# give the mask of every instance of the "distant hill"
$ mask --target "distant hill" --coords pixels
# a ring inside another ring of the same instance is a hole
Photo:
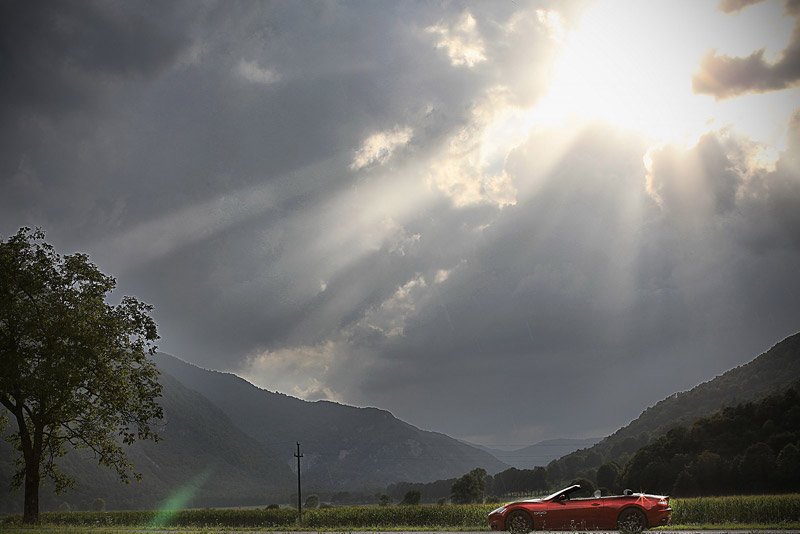
[[[722,408],[760,399],[768,395],[786,390],[800,377],[800,332],[783,340],[750,362],[730,370],[689,390],[672,395],[645,410],[638,418],[593,446],[567,455],[547,465],[550,479],[567,481],[576,477],[588,475],[602,463],[613,461],[623,465],[640,448],[666,433],[671,428],[689,424],[698,418],[708,416]]]
[[[491,454],[499,460],[513,467],[520,469],[532,469],[538,466],[546,466],[552,461],[580,449],[590,447],[601,441],[600,437],[592,438],[578,439],[560,438],[541,441],[526,447],[514,450],[504,450],[477,445],[475,446]]]
[[[425,482],[459,476],[476,467],[482,467],[490,473],[496,473],[509,467],[488,453],[439,433],[422,430],[400,420],[387,411],[375,408],[360,408],[327,401],[310,402],[286,395],[261,389],[233,374],[206,370],[165,354],[160,354],[155,358],[159,367],[179,380],[185,386],[201,393],[218,407],[241,430],[260,443],[266,444],[283,455],[281,459],[286,466],[294,465],[295,442],[301,442],[304,455],[301,466],[307,487],[325,489],[383,488],[389,484],[403,480]]]
[[[158,431],[162,438],[158,443],[138,442],[128,449],[128,455],[143,477],[141,482],[121,483],[110,469],[98,466],[96,460],[82,452],[70,453],[58,463],[77,480],[76,488],[55,496],[51,488],[44,486],[41,495],[42,510],[54,510],[66,503],[73,509],[89,509],[96,498],[103,498],[108,509],[154,508],[179,492],[187,498],[182,506],[214,506],[261,505],[289,494],[296,479],[287,465],[254,439],[239,430],[226,415],[203,396],[187,388],[167,373],[163,373],[159,379],[163,387],[163,395],[159,401],[164,409],[164,417]],[[21,512],[23,499],[20,491],[9,491],[12,469],[11,458],[16,456],[7,442],[0,442],[0,513]],[[9,426],[16,429],[15,423],[10,421]]]

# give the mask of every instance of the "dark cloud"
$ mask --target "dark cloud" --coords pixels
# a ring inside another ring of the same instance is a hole
[[[798,148],[793,141],[773,171],[759,171],[748,142],[723,132],[708,135],[691,150],[665,147],[652,156],[651,179],[663,185],[658,204],[645,187],[641,141],[598,127],[581,135],[535,195],[505,210],[489,229],[474,236],[460,235],[455,221],[436,220],[436,228],[448,228],[449,239],[469,245],[445,282],[432,285],[433,298],[421,301],[407,320],[403,339],[383,339],[378,357],[358,382],[359,397],[392,405],[399,414],[421,424],[479,440],[518,443],[546,435],[563,435],[578,427],[588,433],[612,430],[617,420],[635,417],[642,405],[630,406],[630,399],[659,400],[678,384],[686,387],[744,361],[797,328],[800,285],[791,273],[800,263],[796,229],[800,187],[796,165]],[[517,180],[532,179],[522,170],[534,168],[547,140],[534,138],[509,162]],[[440,411],[470,415],[439,422]],[[434,239],[435,230],[421,232]]]
[[[120,290],[155,304],[164,350],[207,367],[242,372],[268,386],[291,393],[384,407],[416,424],[488,442],[527,443],[538,438],[604,433],[636,415],[643,405],[752,357],[798,325],[798,129],[794,123],[788,147],[772,170],[756,164],[754,145],[731,131],[708,134],[692,149],[666,146],[649,152],[650,166],[642,164],[649,147],[639,135],[600,125],[558,133],[539,128],[525,141],[497,128],[498,144],[521,144],[517,149],[486,150],[486,128],[508,111],[522,112],[542,95],[552,71],[560,29],[575,23],[573,4],[522,6],[512,3],[315,3],[189,2],[168,4],[4,4],[3,56],[15,78],[2,81],[5,143],[0,148],[0,231],[7,236],[23,224],[43,226],[61,251],[82,250],[119,279]],[[369,164],[353,165],[358,153]]]
[[[774,170],[755,173],[739,193],[741,210],[748,224],[741,224],[736,233],[748,246],[761,253],[773,249],[790,251],[800,247],[800,191],[800,137],[800,113],[794,113],[789,126],[788,147],[776,164]]]
[[[697,93],[714,95],[717,99],[728,98],[747,93],[780,90],[797,84],[800,79],[800,24],[798,24],[791,35],[789,44],[781,53],[779,59],[772,64],[764,58],[764,49],[759,50],[746,57],[732,57],[718,54],[711,50],[701,61],[700,68],[692,80],[693,90]],[[756,2],[734,0],[723,2],[720,8],[726,12],[734,12]],[[787,1],[786,12],[797,19],[800,14],[797,2]]]
[[[0,113],[5,123],[20,113],[55,114],[90,106],[107,85],[116,83],[126,78],[148,78],[169,66],[189,43],[188,35],[176,30],[176,23],[189,12],[182,12],[174,6],[163,6],[166,10],[155,11],[152,5],[141,4],[133,6],[120,2],[18,2],[8,1],[0,6],[0,53],[3,75],[0,85]]]
[[[689,218],[706,219],[710,211],[721,215],[734,209],[738,189],[744,180],[736,164],[746,158],[747,154],[734,141],[722,139],[715,132],[703,136],[695,147],[686,155],[678,147],[668,147],[652,154],[647,185],[650,192],[675,219],[685,221]]]
[[[745,8],[745,7],[759,3],[760,3],[764,0],[723,0],[720,2],[719,9],[726,13],[734,13],[739,11]]]

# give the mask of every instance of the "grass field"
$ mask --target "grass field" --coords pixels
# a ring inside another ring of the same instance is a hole
[[[290,508],[274,509],[259,508],[249,509],[207,509],[163,511],[65,512],[42,513],[42,524],[66,533],[70,527],[82,532],[81,527],[105,528],[134,527],[138,529],[161,528],[217,529],[300,530],[323,531],[377,530],[487,530],[486,515],[498,505],[490,504],[470,505],[371,506],[356,506],[305,510],[303,516],[303,522],[298,524],[295,510]],[[674,525],[684,525],[691,529],[714,528],[736,529],[781,528],[797,529],[800,525],[800,493],[787,495],[708,497],[671,500]],[[2,516],[0,520],[0,530],[21,531],[20,516]]]

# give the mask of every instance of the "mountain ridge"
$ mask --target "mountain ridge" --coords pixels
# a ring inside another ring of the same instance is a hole
[[[589,448],[578,450],[548,464],[548,471],[552,479],[568,480],[581,476],[592,478],[591,471],[603,463],[614,462],[623,465],[632,454],[676,426],[687,425],[699,417],[708,416],[723,408],[744,402],[757,400],[775,392],[788,389],[796,379],[800,379],[800,332],[789,336],[748,362],[728,370],[690,389],[672,394],[644,410],[638,417]]]
[[[263,443],[281,447],[286,463],[294,461],[295,443],[300,442],[303,448],[304,460],[300,466],[309,484],[328,489],[351,489],[357,487],[383,488],[388,484],[404,480],[429,481],[460,475],[476,467],[483,467],[490,472],[500,472],[508,466],[489,454],[441,433],[420,429],[397,418],[388,411],[373,407],[356,407],[329,401],[307,401],[281,393],[261,389],[233,373],[206,370],[167,354],[159,353],[156,357],[156,364],[181,381],[186,387],[201,392],[223,411],[241,430]]]
[[[469,443],[469,444],[487,452],[499,460],[513,467],[520,469],[532,469],[539,466],[543,467],[555,460],[577,450],[591,446],[599,442],[603,438],[597,437],[591,438],[556,438],[544,440],[517,449],[505,450]]]
[[[145,477],[141,484],[124,485],[85,454],[70,452],[61,462],[67,472],[77,476],[78,488],[60,497],[45,488],[42,493],[42,509],[55,509],[67,503],[73,508],[88,509],[95,498],[103,497],[108,508],[155,508],[174,491],[191,486],[195,496],[186,506],[222,506],[266,504],[267,500],[285,498],[293,489],[295,473],[295,442],[302,442],[304,491],[324,490],[381,490],[394,482],[433,482],[458,477],[478,466],[494,474],[510,467],[486,451],[440,433],[420,429],[379,408],[350,406],[328,401],[309,401],[261,389],[235,374],[206,370],[160,352],[154,359],[162,372],[164,419],[158,426],[165,439],[159,443],[139,442],[129,449],[129,457]],[[788,387],[800,377],[800,333],[787,337],[756,358],[685,391],[678,392],[643,410],[639,417],[592,446],[571,453],[549,463],[546,471],[552,483],[580,476],[592,477],[593,470],[606,461],[624,462],[632,453],[673,427],[713,413],[722,408],[765,396]],[[18,512],[22,505],[21,493],[0,490],[0,513]],[[0,440],[0,479],[10,480],[13,469],[11,445]],[[513,452],[570,440],[546,440]]]

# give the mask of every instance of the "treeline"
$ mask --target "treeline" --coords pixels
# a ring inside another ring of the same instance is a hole
[[[747,492],[787,492],[800,490],[800,389],[797,385],[785,392],[767,397],[761,401],[727,408],[707,418],[701,418],[689,427],[676,427],[660,438],[639,450],[627,464],[622,477],[625,485],[680,496],[713,495]]]
[[[493,476],[485,474],[483,470],[482,487],[474,490],[468,488],[467,493],[471,491],[478,491],[484,499],[495,500],[514,493],[527,494],[547,491],[551,486],[546,469],[542,467],[537,467],[533,469],[524,469],[510,468]],[[401,482],[387,486],[386,493],[396,502],[402,500],[409,491],[418,491],[421,497],[421,501],[430,503],[451,499],[454,495],[452,488],[456,487],[456,495],[459,495],[459,488],[467,483],[468,477],[476,472],[474,471],[462,477],[435,481],[428,483],[415,483]]]

